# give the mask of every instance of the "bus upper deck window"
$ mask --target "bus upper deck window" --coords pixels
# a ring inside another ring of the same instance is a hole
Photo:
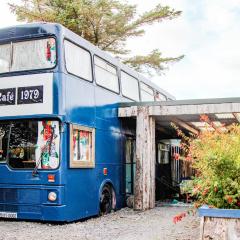
[[[141,82],[140,84],[141,98],[142,101],[154,101],[154,92],[152,88],[145,84]]]
[[[122,71],[121,72],[121,76],[122,92],[123,96],[124,96],[131,99],[135,101],[139,101],[139,95],[138,80],[130,75]]]
[[[64,43],[65,52],[65,56],[66,70],[70,73],[72,74],[88,81],[92,81],[92,69],[91,56],[90,52],[89,52],[83,48],[82,48],[67,40],[65,40]]]
[[[18,42],[14,42],[10,44],[0,45],[0,73],[19,71],[29,70],[46,69],[53,68],[56,64],[56,43],[54,38],[48,38],[46,39],[41,39],[25,41]]]
[[[11,53],[11,44],[4,44],[6,45],[1,45],[0,48],[0,73],[7,72],[9,72],[10,68],[11,56],[10,51]]]

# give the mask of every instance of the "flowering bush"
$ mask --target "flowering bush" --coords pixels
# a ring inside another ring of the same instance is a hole
[[[182,147],[188,161],[192,161],[193,166],[196,170],[196,175],[192,181],[193,185],[191,191],[192,196],[196,199],[196,207],[205,204],[213,207],[222,208],[230,208],[235,209],[240,208],[240,125],[232,125],[228,127],[216,127],[205,117],[200,119],[206,123],[206,129],[193,138],[187,138],[178,128],[178,133],[183,139]]]

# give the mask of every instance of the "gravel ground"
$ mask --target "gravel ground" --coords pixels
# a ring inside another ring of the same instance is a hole
[[[83,240],[134,240],[195,240],[199,239],[199,226],[200,222],[198,217],[189,215],[180,222],[175,225],[172,220],[175,215],[182,212],[187,211],[188,207],[155,207],[157,208],[144,212],[136,212],[131,209],[126,208],[103,217],[89,219],[89,220],[59,225],[46,223],[17,221],[8,221],[0,220],[0,240]]]

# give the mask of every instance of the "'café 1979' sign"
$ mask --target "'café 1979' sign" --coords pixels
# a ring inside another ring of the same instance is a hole
[[[5,105],[15,105],[16,101],[16,92],[17,94],[17,104],[28,104],[39,103],[43,103],[43,86],[31,86],[29,87],[24,87],[12,88],[0,89],[0,106]]]
[[[6,89],[0,89],[0,105],[14,105],[15,103],[15,98],[16,88],[8,88]]]

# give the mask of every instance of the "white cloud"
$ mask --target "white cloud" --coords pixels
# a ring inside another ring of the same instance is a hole
[[[184,53],[186,56],[182,61],[171,66],[169,70],[165,72],[165,75],[154,77],[154,81],[174,95],[179,99],[188,98],[239,97],[240,79],[240,50],[239,46],[240,40],[240,30],[239,26],[240,14],[240,0],[155,0],[144,1],[136,0],[130,0],[130,2],[138,5],[139,12],[143,12],[152,8],[159,3],[163,5],[168,5],[183,12],[182,16],[176,19],[169,21],[164,21],[160,24],[156,24],[147,28],[147,34],[142,38],[130,39],[128,46],[136,53],[146,53],[155,48],[159,48],[165,56],[177,56]],[[17,23],[15,16],[9,12],[7,4],[8,0],[0,0],[0,27],[12,25]],[[19,0],[13,0],[10,2],[21,1]]]
[[[152,79],[159,85],[173,94],[179,99],[194,98],[235,97],[239,96],[240,80],[240,52],[239,48],[240,36],[240,29],[238,25],[240,18],[240,0],[192,0],[162,0],[161,3],[171,6],[178,10],[182,10],[183,14],[180,18],[169,21],[165,21],[158,25],[151,26],[143,40],[137,38],[131,45],[135,53],[139,52],[138,49],[147,49],[158,48],[167,56],[176,56],[183,53],[187,56],[180,62],[175,64],[162,76]],[[149,8],[149,3],[138,1],[141,10]],[[160,1],[151,1],[151,8]]]
[[[9,26],[18,24],[18,23],[15,16],[14,15],[10,13],[10,10],[8,4],[10,2],[14,2],[14,1],[6,0],[0,0],[0,28],[6,27]],[[16,2],[16,0],[15,1]]]

